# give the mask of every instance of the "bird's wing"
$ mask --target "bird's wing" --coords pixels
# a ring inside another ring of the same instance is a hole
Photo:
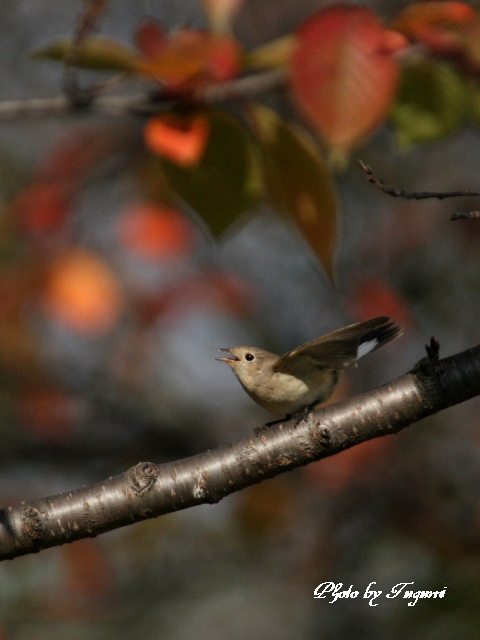
[[[314,366],[321,368],[334,369],[346,369],[356,365],[356,360],[366,354],[402,334],[402,329],[394,324],[389,317],[383,316],[359,323],[353,324],[323,336],[299,347],[281,357],[274,366],[274,371],[294,374],[298,367],[304,367],[305,357],[309,358]]]

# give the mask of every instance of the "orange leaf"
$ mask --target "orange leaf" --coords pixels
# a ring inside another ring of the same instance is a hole
[[[421,41],[435,51],[440,52],[453,52],[460,48],[463,39],[461,27],[473,23],[477,17],[474,9],[462,2],[452,1],[432,1],[415,3],[409,6],[402,11],[393,23],[393,28],[403,33],[413,40]]]
[[[167,115],[159,115],[150,119],[145,128],[144,134],[146,144],[152,152],[163,156],[176,164],[185,167],[190,167],[197,164],[203,156],[210,135],[210,122],[203,116],[196,116],[192,118],[183,118],[179,116]]]
[[[305,22],[298,30],[298,44],[292,59],[292,84],[293,96],[306,116],[319,131],[335,156],[340,157],[344,156],[381,122],[385,116],[394,98],[397,85],[399,69],[392,50],[392,45],[398,48],[408,42],[400,36],[394,42],[391,32],[385,29],[371,10],[352,6],[335,6],[319,12]]]
[[[119,233],[122,243],[130,250],[148,260],[168,259],[182,257],[192,249],[194,240],[193,228],[185,216],[174,209],[147,203],[136,203],[128,208],[122,215],[119,221]]]
[[[155,79],[177,88],[187,83],[196,82],[224,82],[238,74],[240,67],[240,48],[238,43],[233,37],[217,35],[211,32],[188,29],[184,29],[172,35],[159,55],[147,60],[140,61],[136,70],[142,75]]]
[[[156,20],[150,18],[143,21],[136,30],[135,36],[135,40],[137,47],[143,56],[148,59],[153,59],[161,54],[164,50],[167,44],[167,35],[161,23]]]
[[[122,306],[122,294],[117,280],[107,265],[94,255],[83,251],[72,251],[53,263],[44,291],[43,304],[46,313],[52,320],[62,323],[70,329],[88,335],[102,335],[111,329],[117,320]]]

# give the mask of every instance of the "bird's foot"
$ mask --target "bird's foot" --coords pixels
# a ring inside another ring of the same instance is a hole
[[[276,424],[279,424],[286,421],[287,420],[288,420],[293,416],[287,415],[284,418],[269,422],[266,423],[260,427],[256,427],[253,432],[257,435],[262,431],[266,430],[270,427]]]
[[[309,405],[296,415],[296,419],[294,424],[294,428],[297,428],[301,422],[302,422],[308,418],[308,416],[313,409],[315,405]]]

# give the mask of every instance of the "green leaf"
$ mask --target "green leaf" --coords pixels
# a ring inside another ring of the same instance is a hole
[[[162,158],[163,168],[172,190],[182,197],[191,207],[201,215],[214,235],[220,234],[241,215],[255,205],[258,200],[260,191],[259,164],[248,132],[237,118],[225,111],[214,111],[206,113],[211,125],[210,139],[203,157],[199,163],[192,167],[182,167]]]
[[[406,148],[418,143],[438,140],[455,132],[461,125],[469,108],[469,97],[467,88],[464,81],[450,65],[439,61],[422,60],[406,67],[403,71],[398,96],[391,112],[390,118],[397,131],[397,138],[399,146]]]
[[[292,218],[323,265],[330,278],[334,278],[334,255],[337,242],[337,199],[333,181],[322,158],[315,145],[303,130],[282,120],[273,110],[261,105],[252,105],[248,111],[260,144],[267,191],[277,208]]]
[[[289,65],[293,51],[297,43],[297,37],[293,34],[288,34],[265,44],[251,51],[245,55],[245,62],[247,67],[255,69],[258,68],[271,68],[276,67],[285,68]]]
[[[43,48],[31,52],[30,57],[37,59],[49,59],[71,64],[75,66],[91,69],[101,69],[134,72],[137,68],[139,57],[134,50],[108,38],[91,36],[84,39],[77,49],[71,39],[64,39],[55,41]]]

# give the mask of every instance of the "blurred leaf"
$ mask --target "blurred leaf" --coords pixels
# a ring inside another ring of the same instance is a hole
[[[80,47],[75,47],[71,39],[64,39],[56,41],[43,48],[33,51],[30,56],[36,59],[50,59],[62,62],[68,62],[76,66],[92,69],[102,69],[134,72],[137,68],[139,59],[137,53],[128,47],[108,38],[89,36],[81,42]]]
[[[90,336],[102,335],[111,330],[118,319],[123,306],[123,294],[118,280],[107,264],[92,253],[73,249],[53,261],[46,279],[42,302],[44,311],[49,318],[66,326],[71,330]]]
[[[148,59],[152,59],[161,54],[167,44],[167,34],[162,24],[159,21],[149,18],[141,22],[141,23],[136,30],[135,35],[135,42],[139,50],[144,57]]]
[[[153,152],[163,156],[178,165],[187,167],[197,164],[203,156],[208,140],[210,132],[210,122],[204,115],[184,116],[172,114],[163,114],[151,118],[145,127],[144,135],[147,146]]]
[[[334,6],[316,13],[297,30],[298,44],[292,58],[292,91],[293,97],[310,122],[317,128],[331,150],[331,158],[339,164],[344,164],[350,150],[359,144],[364,137],[380,124],[390,107],[396,92],[398,76],[398,64],[394,54],[395,50],[407,44],[406,38],[385,29],[371,9],[352,6]]]
[[[183,29],[171,35],[167,40],[165,45],[156,56],[138,62],[137,72],[146,77],[175,86],[191,82],[223,82],[232,78],[239,73],[241,52],[239,44],[233,37],[220,35],[207,31],[188,29]]]
[[[230,30],[230,25],[235,14],[243,4],[244,0],[201,0],[205,11],[209,19],[210,24],[215,32],[220,33],[228,33]]]
[[[184,257],[192,248],[194,244],[194,233],[191,222],[186,217],[173,208],[144,202],[138,202],[129,206],[120,216],[118,222],[118,233],[120,241],[129,250],[147,260],[155,261],[161,259],[166,260]]]
[[[392,109],[390,117],[396,129],[398,144],[402,147],[408,147],[417,143],[435,141],[453,133],[459,128],[469,108],[469,96],[465,83],[455,70],[447,64],[437,61],[423,60],[405,67],[403,71],[398,96]]]
[[[384,315],[388,315],[400,325],[406,328],[414,326],[414,319],[405,299],[390,284],[378,277],[370,276],[364,276],[356,281],[348,296],[348,307],[353,317],[357,321],[363,321],[373,317]]]
[[[288,34],[272,41],[253,50],[246,54],[246,65],[251,68],[276,67],[282,68],[289,65],[297,40],[295,34]]]
[[[269,194],[278,209],[292,217],[316,255],[322,263],[329,277],[333,279],[334,271],[334,255],[337,239],[337,201],[333,182],[324,162],[318,151],[305,132],[281,119],[273,110],[261,105],[251,105],[249,112],[259,139],[266,182]]]
[[[208,114],[211,127],[211,132],[207,148],[200,162],[196,166],[183,168],[164,159],[162,165],[171,187],[176,192],[195,210],[203,217],[207,225],[215,235],[221,233],[242,214],[249,210],[257,202],[259,195],[259,166],[247,131],[237,118],[225,112],[215,111]]]
[[[463,29],[462,33],[461,52],[463,54],[467,69],[470,73],[470,74],[478,79],[478,73],[480,69],[480,20],[477,15],[477,20]]]
[[[438,52],[445,52],[456,51],[461,43],[461,27],[473,23],[477,17],[474,9],[463,2],[453,1],[434,1],[413,3],[401,11],[393,23],[392,28],[397,29],[412,39],[424,43],[431,49]]]
[[[37,181],[20,193],[9,206],[16,224],[21,232],[34,237],[38,235],[49,234],[58,229],[63,222],[70,209],[73,196],[72,187],[62,182],[46,182]]]

